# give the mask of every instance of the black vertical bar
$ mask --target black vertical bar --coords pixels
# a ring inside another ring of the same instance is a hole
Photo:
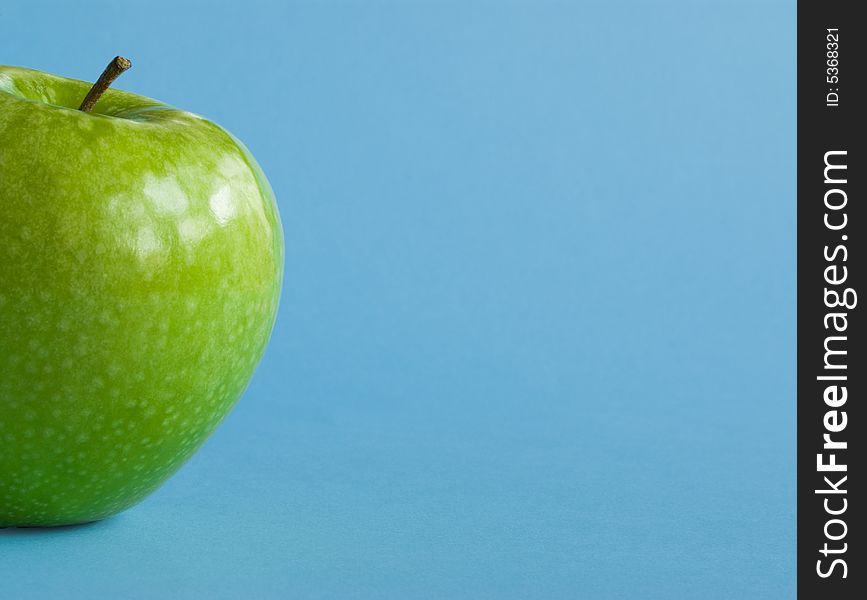
[[[798,296],[797,407],[798,543],[797,556],[798,596],[804,599],[867,599],[867,556],[864,530],[865,496],[854,489],[867,489],[862,459],[867,436],[864,405],[867,400],[867,363],[865,359],[865,322],[857,295],[862,292],[867,303],[867,269],[863,237],[867,235],[867,199],[863,115],[867,108],[863,82],[867,74],[864,52],[867,33],[857,16],[858,1],[799,0],[797,40],[797,126]]]

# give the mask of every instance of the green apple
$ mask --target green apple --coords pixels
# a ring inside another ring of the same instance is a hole
[[[282,280],[283,236],[273,192],[258,164],[238,140],[210,121],[147,98],[112,89],[103,94],[90,113],[78,109],[91,84],[23,68],[0,66],[0,526],[49,526],[100,520],[134,505],[164,482],[200,447],[243,393],[266,346],[275,320]]]

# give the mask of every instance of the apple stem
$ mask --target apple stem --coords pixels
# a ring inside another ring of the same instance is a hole
[[[96,103],[110,86],[121,74],[132,66],[132,63],[127,59],[118,55],[110,62],[94,85],[92,87],[80,105],[79,110],[87,113],[91,112]]]

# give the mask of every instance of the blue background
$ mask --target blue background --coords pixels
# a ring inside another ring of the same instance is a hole
[[[108,522],[65,530],[0,532],[0,596],[11,599],[46,598],[793,598],[795,549],[795,3],[770,1],[422,2],[42,2],[0,4],[0,61],[91,80],[117,52],[131,57],[136,65],[117,85],[207,115],[245,141],[267,172],[279,198],[287,240],[286,283],[281,311],[270,348],[247,393],[219,431],[180,473],[143,504]]]

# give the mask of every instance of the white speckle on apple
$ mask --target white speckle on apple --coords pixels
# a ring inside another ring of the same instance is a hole
[[[146,226],[139,229],[137,233],[135,245],[136,252],[140,258],[145,259],[162,248],[159,240],[151,227]]]
[[[179,233],[182,243],[189,246],[194,245],[208,235],[209,231],[210,221],[202,217],[189,217],[182,220],[178,227]]]
[[[223,185],[209,198],[209,207],[214,217],[219,225],[224,226],[235,216],[236,208],[233,202],[232,193],[231,189],[229,185]]]
[[[178,215],[183,213],[187,210],[189,202],[187,197],[181,188],[176,178],[172,176],[168,177],[159,178],[150,173],[145,176],[144,193],[150,200],[157,213],[168,215]]]

